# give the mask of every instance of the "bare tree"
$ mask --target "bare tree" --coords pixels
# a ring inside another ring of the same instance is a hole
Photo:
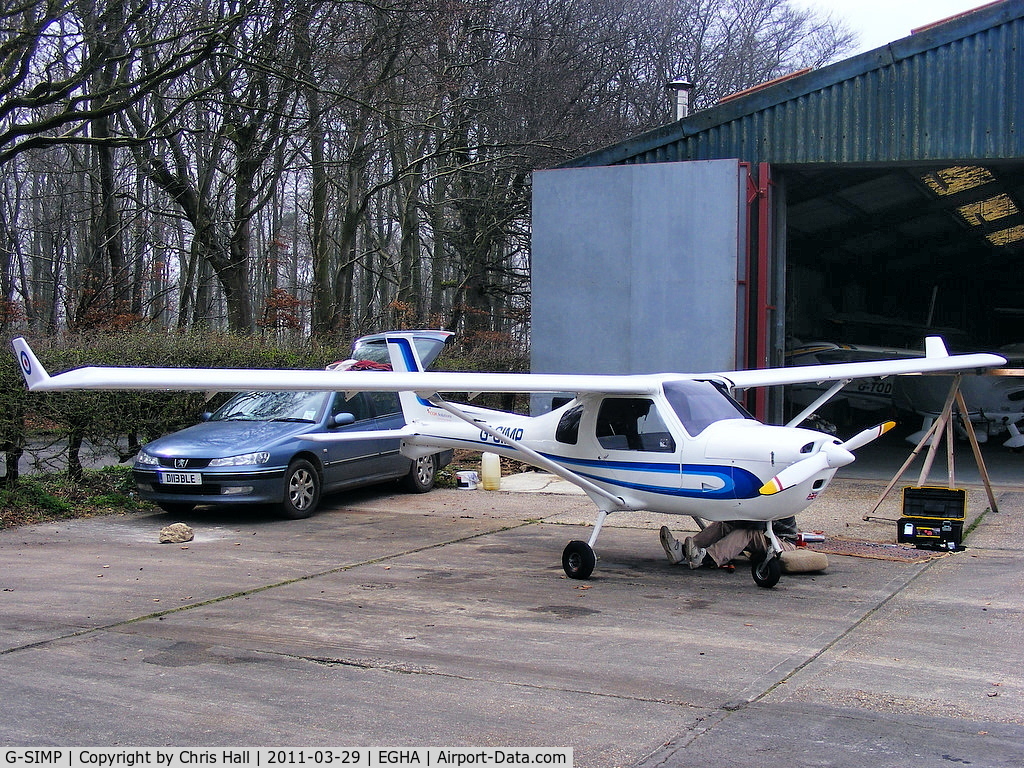
[[[176,90],[152,95],[143,103],[131,104],[123,110],[137,134],[153,119],[164,128],[164,133],[132,146],[141,169],[173,201],[193,230],[192,254],[212,269],[225,298],[228,329],[249,334],[256,328],[251,279],[252,220],[270,197],[283,171],[295,109],[295,82],[288,28],[281,18],[287,4],[271,3],[256,13],[251,13],[238,25],[233,43],[210,56],[186,77],[178,77]]]
[[[387,323],[438,323],[482,338],[524,329],[528,311],[530,173],[670,120],[664,83],[682,74],[695,82],[694,105],[709,106],[726,94],[797,68],[825,63],[846,49],[851,35],[840,25],[781,0],[318,0],[301,5],[285,0],[13,0],[0,16],[0,183],[13,194],[0,218],[0,287],[13,319],[46,327],[109,321],[112,314],[174,322],[181,327],[204,323],[249,333],[261,327],[270,311],[287,307],[311,334],[342,336]]]
[[[790,0],[642,0],[647,12],[637,12],[636,35],[628,57],[623,60],[623,107],[640,128],[649,128],[668,121],[672,114],[664,89],[668,82],[681,76],[695,84],[690,99],[695,110],[711,107],[728,94],[806,67],[820,66],[852,48],[856,36],[844,25],[816,12],[796,7]]]
[[[231,0],[218,7],[215,0],[200,5],[189,0],[172,0],[155,4],[147,0],[17,0],[0,12],[4,30],[0,38],[0,165],[28,149],[65,144],[125,143],[136,137],[93,136],[87,129],[90,124],[119,112],[196,67],[221,45],[241,16]]]

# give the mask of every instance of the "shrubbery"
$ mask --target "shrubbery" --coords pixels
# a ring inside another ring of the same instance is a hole
[[[73,480],[64,475],[49,475],[22,477],[18,483],[0,487],[0,529],[46,521],[131,512],[138,510],[140,502],[133,491],[130,467],[107,467],[99,470],[84,470],[80,479]]]

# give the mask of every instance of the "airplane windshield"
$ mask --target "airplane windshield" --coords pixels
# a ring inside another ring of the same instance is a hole
[[[742,406],[718,386],[709,381],[682,380],[666,381],[664,387],[665,394],[688,434],[697,437],[708,425],[721,420],[743,418],[753,418]]]

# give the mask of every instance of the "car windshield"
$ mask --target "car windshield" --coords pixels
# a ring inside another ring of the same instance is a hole
[[[315,423],[331,393],[319,391],[284,391],[282,392],[250,392],[238,394],[226,403],[211,416],[210,421],[228,421],[232,420],[255,421],[290,421]]]
[[[665,394],[688,434],[696,436],[712,423],[726,419],[753,418],[742,406],[712,381],[674,380],[665,382],[664,387]]]

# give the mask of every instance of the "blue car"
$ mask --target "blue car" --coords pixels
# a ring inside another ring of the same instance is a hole
[[[434,486],[436,471],[451,462],[451,450],[412,460],[400,454],[398,438],[374,438],[354,441],[314,442],[300,436],[315,432],[344,432],[401,428],[405,424],[396,393],[380,392],[347,393],[341,392],[240,392],[196,425],[151,442],[141,449],[132,468],[139,495],[169,512],[184,513],[200,505],[231,506],[261,504],[277,505],[286,517],[297,519],[312,515],[324,493],[397,480],[410,492],[425,493]],[[388,365],[384,333],[361,338],[353,344],[353,359],[346,367],[380,368]],[[452,333],[440,331],[403,332],[413,339],[425,367],[430,365]]]

